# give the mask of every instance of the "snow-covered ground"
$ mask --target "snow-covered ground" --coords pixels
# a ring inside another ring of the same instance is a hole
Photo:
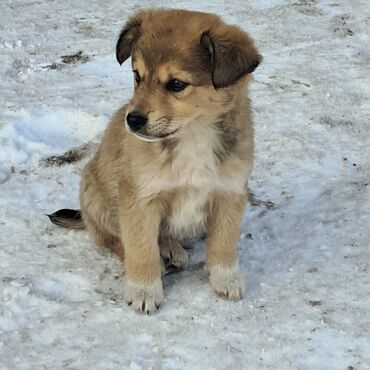
[[[320,0],[137,1],[127,0],[91,1],[1,0],[0,9],[0,369],[370,369],[370,363],[370,49],[370,3],[366,0]],[[121,265],[116,257],[94,246],[85,232],[65,231],[50,224],[44,214],[66,207],[78,207],[79,173],[87,158],[68,164],[41,160],[97,141],[113,111],[129,98],[132,91],[132,78],[129,65],[119,67],[114,54],[115,41],[124,20],[144,3],[148,6],[168,6],[215,12],[246,29],[254,38],[265,60],[257,70],[251,93],[255,110],[257,160],[251,183],[252,201],[245,214],[240,243],[240,263],[248,283],[247,294],[243,301],[234,303],[219,299],[212,291],[201,263],[204,255],[202,243],[198,242],[190,252],[189,270],[165,277],[165,305],[153,316],[139,316],[125,305],[122,298],[124,277]]]

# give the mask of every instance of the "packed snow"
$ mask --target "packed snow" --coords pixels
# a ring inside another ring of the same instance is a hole
[[[0,6],[0,369],[348,369],[370,369],[370,364],[370,70],[370,3],[365,0],[296,0],[162,1],[2,0]],[[215,12],[229,22],[240,25],[251,34],[264,58],[251,88],[256,130],[256,164],[250,185],[251,201],[245,213],[240,240],[240,265],[247,282],[246,297],[240,302],[223,301],[212,292],[204,265],[204,245],[200,240],[189,248],[190,266],[186,271],[164,277],[165,303],[159,312],[150,316],[137,315],[123,301],[124,272],[118,257],[93,245],[86,232],[64,230],[50,224],[45,214],[61,208],[78,208],[79,173],[97,144],[110,117],[132,94],[132,77],[129,62],[121,68],[115,60],[114,47],[121,26],[131,13],[144,5],[175,7]],[[77,156],[64,163],[59,156],[77,148]]]

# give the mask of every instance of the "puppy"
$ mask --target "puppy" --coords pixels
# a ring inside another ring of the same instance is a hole
[[[163,300],[163,290],[161,278],[161,257],[169,264],[180,269],[186,266],[188,257],[180,242],[183,238],[207,232],[206,255],[211,285],[217,294],[228,299],[239,300],[244,292],[244,282],[238,268],[237,247],[242,217],[247,198],[247,184],[253,162],[253,132],[250,105],[246,92],[251,74],[262,60],[249,36],[238,27],[227,25],[216,15],[182,10],[140,10],[125,25],[116,44],[116,60],[121,64],[131,56],[135,87],[134,97],[116,112],[107,129],[97,152],[87,165],[82,174],[80,193],[81,212],[60,212],[53,215],[52,221],[62,226],[73,228],[87,227],[96,244],[110,248],[124,260],[126,276],[125,299],[136,311],[150,313],[158,309]]]

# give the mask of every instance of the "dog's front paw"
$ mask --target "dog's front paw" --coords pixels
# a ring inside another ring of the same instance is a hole
[[[149,314],[159,309],[160,305],[163,301],[163,289],[162,282],[159,278],[155,283],[150,284],[138,283],[128,280],[127,280],[125,288],[125,299],[128,305],[132,307],[136,311],[140,313],[144,313]]]
[[[188,264],[188,255],[184,248],[177,241],[171,240],[164,243],[161,243],[160,248],[160,253],[166,265],[167,269],[172,269],[181,270],[185,269]]]
[[[232,300],[240,300],[244,293],[245,289],[245,285],[244,280],[238,268],[234,267],[230,268],[221,266],[214,266],[210,268],[210,282],[215,291],[220,297]]]

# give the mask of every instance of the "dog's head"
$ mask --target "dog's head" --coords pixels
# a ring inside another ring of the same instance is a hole
[[[144,140],[155,141],[179,136],[184,128],[190,124],[199,124],[203,122],[211,122],[232,107],[235,100],[245,88],[246,78],[260,63],[261,58],[248,35],[236,26],[227,25],[214,15],[203,13],[169,9],[167,10],[149,10],[141,11],[131,18],[124,27],[117,42],[116,51],[117,60],[121,64],[131,56],[135,83],[135,93],[128,106],[125,119],[127,130]]]

